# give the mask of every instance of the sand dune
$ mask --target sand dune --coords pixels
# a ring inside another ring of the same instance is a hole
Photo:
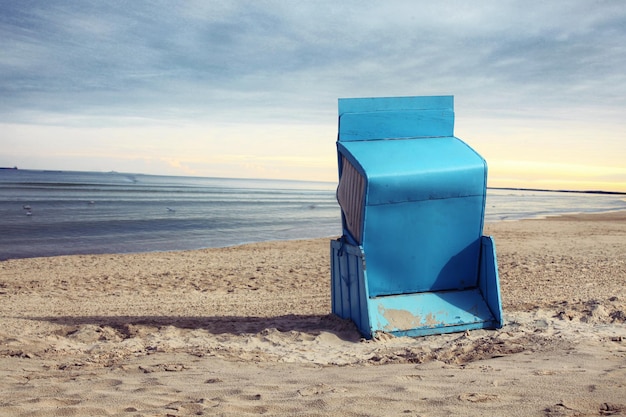
[[[385,334],[374,340],[363,340],[352,324],[330,314],[329,244],[327,239],[252,244],[237,247],[183,252],[38,258],[0,262],[0,416],[184,416],[193,415],[476,416],[626,416],[626,212],[597,215],[582,215],[489,224],[485,231],[496,238],[506,324],[502,330],[399,339]]]

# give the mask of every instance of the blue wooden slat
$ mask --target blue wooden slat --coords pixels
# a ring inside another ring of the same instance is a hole
[[[397,110],[453,110],[454,102],[453,96],[449,95],[445,96],[417,96],[395,97],[356,98],[340,98],[338,101],[338,112],[341,117],[344,113],[367,112]]]
[[[339,136],[339,142],[354,141],[361,141],[383,139],[390,139],[440,137],[452,136],[454,127],[454,112],[447,110],[407,110],[403,111],[364,113],[344,113],[339,120],[340,127]]]
[[[495,242],[491,236],[483,236],[481,240],[482,245],[481,250],[480,280],[479,284],[481,291],[494,318],[498,322],[495,327],[499,328],[503,326],[503,317],[498,269]]]

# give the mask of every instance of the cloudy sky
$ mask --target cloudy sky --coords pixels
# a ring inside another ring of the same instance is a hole
[[[626,8],[622,1],[334,1],[230,1],[0,0],[0,165],[24,168],[137,172],[154,174],[336,180],[337,98],[344,97],[455,95],[456,134],[489,161],[489,186],[626,190]]]

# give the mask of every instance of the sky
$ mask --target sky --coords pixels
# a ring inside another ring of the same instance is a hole
[[[328,1],[320,0],[180,1],[0,0],[0,166],[34,169],[109,171],[171,175],[337,181],[337,99],[351,97],[454,95],[456,135],[485,158],[489,166],[489,186],[584,190],[626,191],[626,8],[621,1],[564,0],[482,1]]]

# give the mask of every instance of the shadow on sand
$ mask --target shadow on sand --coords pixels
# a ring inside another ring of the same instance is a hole
[[[281,332],[299,332],[316,334],[322,332],[335,333],[339,338],[350,341],[359,341],[361,337],[357,329],[351,321],[342,319],[332,314],[327,315],[288,315],[272,317],[215,316],[211,317],[143,316],[70,316],[28,317],[32,320],[44,321],[70,327],[69,332],[80,326],[91,325],[102,327],[111,327],[127,338],[133,337],[137,332],[136,327],[152,327],[159,328],[171,326],[181,329],[204,330],[212,334],[255,334],[270,329],[275,329]]]

